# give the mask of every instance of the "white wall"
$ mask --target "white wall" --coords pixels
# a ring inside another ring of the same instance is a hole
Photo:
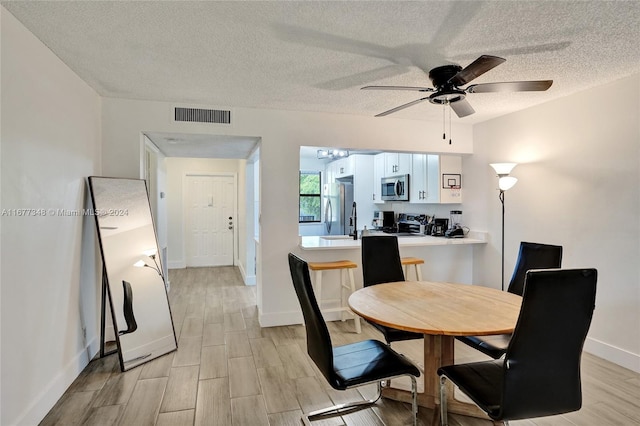
[[[3,215],[1,219],[1,336],[2,358],[1,425],[37,424],[44,416],[97,351],[99,331],[100,264],[96,245],[94,217],[56,215],[51,209],[65,209],[75,211],[89,206],[85,182],[86,176],[100,174],[100,122],[101,106],[99,96],[2,7],[1,10],[1,107],[2,111],[1,146],[1,209],[45,209],[46,216],[15,217]]]
[[[596,267],[599,273],[596,310],[586,346],[586,350],[640,372],[640,277],[638,263],[640,256],[640,76],[636,75],[616,82],[474,126],[474,155],[465,159],[464,169],[467,174],[466,204],[472,228],[486,228],[493,237],[487,250],[480,253],[476,261],[474,282],[500,287],[500,232],[501,214],[495,174],[488,163],[506,161],[519,163],[511,174],[520,180],[506,195],[505,248],[505,272],[507,284],[513,270],[520,240],[563,245],[564,249],[563,268]]]
[[[471,126],[454,125],[455,141],[452,146],[441,139],[441,123],[335,114],[234,108],[232,126],[213,126],[209,124],[177,123],[171,121],[173,104],[161,102],[103,99],[103,165],[105,174],[113,176],[137,176],[139,159],[139,134],[146,131],[253,136],[261,138],[260,159],[261,223],[258,259],[261,263],[258,267],[258,286],[260,321],[265,326],[288,324],[298,317],[299,307],[291,286],[287,263],[287,252],[298,250],[298,179],[300,146],[339,146],[345,148],[376,149],[389,149],[401,151],[472,153]]]

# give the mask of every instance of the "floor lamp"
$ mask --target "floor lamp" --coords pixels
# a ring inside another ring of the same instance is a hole
[[[495,171],[499,179],[498,181],[499,191],[499,199],[501,203],[502,211],[501,250],[501,287],[504,292],[504,251],[505,233],[504,235],[505,220],[504,193],[515,185],[518,179],[509,175],[512,170],[517,164],[515,163],[491,163],[490,165]]]

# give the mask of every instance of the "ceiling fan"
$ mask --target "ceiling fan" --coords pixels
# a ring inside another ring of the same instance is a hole
[[[470,85],[465,88],[459,87],[467,84],[476,78],[506,61],[506,59],[488,55],[482,55],[464,69],[458,65],[446,65],[437,67],[430,70],[428,76],[435,88],[421,87],[395,86],[366,86],[361,88],[365,90],[403,90],[423,92],[434,92],[430,95],[396,107],[376,115],[376,117],[388,115],[427,100],[432,104],[449,105],[460,118],[473,114],[475,111],[465,98],[468,93],[510,92],[517,91],[546,91],[552,84],[554,80],[523,81],[488,83]]]

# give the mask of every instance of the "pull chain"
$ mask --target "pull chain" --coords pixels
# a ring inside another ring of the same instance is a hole
[[[451,146],[452,142],[452,138],[451,140],[452,135],[451,128],[451,108],[449,108],[449,143]]]
[[[443,110],[442,108],[443,116],[443,140],[447,139],[446,138],[445,127],[446,129],[446,120],[445,111],[447,104],[445,103],[443,103]]]

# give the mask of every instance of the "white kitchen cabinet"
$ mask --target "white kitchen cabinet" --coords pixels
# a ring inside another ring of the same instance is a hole
[[[348,156],[350,157],[340,159],[333,162],[335,169],[335,178],[341,178],[354,175],[354,165],[356,156]]]
[[[424,200],[427,189],[427,154],[412,154],[412,172],[409,183],[410,192],[409,201],[411,204],[426,203]]]
[[[334,183],[335,179],[335,169],[336,167],[335,162],[330,162],[325,165],[325,183],[329,184]]]
[[[385,172],[384,177],[400,175],[407,174],[411,174],[411,154],[403,153],[384,153],[385,163]]]
[[[374,156],[373,163],[373,202],[377,204],[383,204],[385,201],[382,200],[381,187],[381,181],[385,174],[385,154],[381,153]]]
[[[413,204],[439,203],[438,176],[438,164],[439,160],[437,155],[421,154],[412,154],[412,172],[410,176],[410,195],[409,202]]]
[[[410,178],[410,204],[419,204],[456,203],[462,202],[460,188],[451,188],[448,186],[452,183],[460,184],[461,174],[461,157],[457,156],[442,156],[427,154],[412,154],[412,172]]]
[[[350,157],[338,159],[331,162],[327,163],[325,171],[327,179],[325,183],[333,183],[337,179],[346,177],[353,176],[354,170],[355,156],[350,156]]]

